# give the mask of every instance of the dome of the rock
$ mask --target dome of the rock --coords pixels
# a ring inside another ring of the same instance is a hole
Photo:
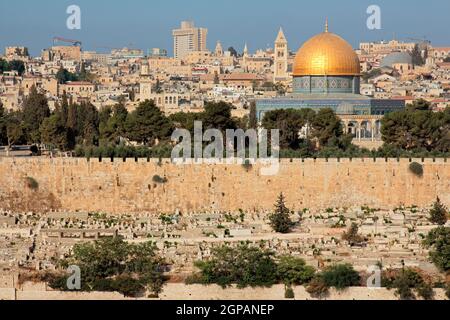
[[[295,58],[293,69],[293,76],[354,76],[360,74],[360,62],[358,57],[351,45],[339,36],[329,32],[324,32],[311,38],[299,49]]]

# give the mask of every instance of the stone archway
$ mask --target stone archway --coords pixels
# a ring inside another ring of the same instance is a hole
[[[369,120],[364,120],[360,122],[359,123],[359,139],[362,140],[372,139],[372,131],[373,133],[372,122]]]
[[[353,136],[353,138],[356,138],[357,136],[358,126],[358,122],[356,121],[349,121],[347,122],[346,123],[346,128],[345,133]]]

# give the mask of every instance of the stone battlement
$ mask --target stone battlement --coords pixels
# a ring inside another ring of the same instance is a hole
[[[76,165],[84,163],[103,163],[107,164],[112,163],[141,163],[164,164],[174,164],[170,158],[164,158],[160,159],[156,158],[124,158],[126,159],[118,158],[58,158],[31,157],[23,158],[14,158],[0,157],[0,162],[16,164],[30,163],[31,164],[76,164]],[[332,163],[397,163],[402,164],[416,162],[423,164],[432,163],[450,163],[450,159],[446,158],[301,158],[303,159],[297,158],[292,159],[284,158],[280,160],[280,164],[317,163],[315,164]],[[258,160],[256,164],[260,163]]]

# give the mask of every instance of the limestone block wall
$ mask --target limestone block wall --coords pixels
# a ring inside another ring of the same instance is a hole
[[[248,211],[272,210],[277,197],[282,191],[286,196],[288,206],[293,209],[363,206],[382,208],[393,208],[402,205],[428,206],[439,196],[444,203],[450,206],[450,161],[443,159],[411,159],[424,165],[424,177],[418,177],[409,171],[410,159],[328,159],[282,160],[279,173],[273,176],[261,176],[260,171],[262,164],[256,164],[249,168],[239,165],[176,165],[167,160],[148,160],[96,159],[71,158],[65,159],[27,158],[0,158],[0,209],[27,211],[69,210],[74,211],[98,211],[115,213],[151,212],[156,213],[180,211],[185,212],[236,211],[240,209]],[[37,190],[27,186],[27,177],[32,178],[39,184]]]
[[[159,300],[171,300],[175,301],[182,300],[284,300],[285,285],[276,285],[270,288],[251,288],[239,289],[235,287],[224,289],[215,285],[208,286],[198,285],[187,285],[180,283],[169,283],[164,286],[163,292],[160,295]],[[39,289],[25,288],[17,290],[13,288],[4,289],[0,287],[0,299],[7,300],[122,300],[126,299],[123,295],[113,292],[69,292],[51,291],[43,289]],[[327,300],[398,300],[394,290],[388,290],[385,288],[372,289],[364,287],[352,287],[342,291],[338,291],[332,288],[329,293]],[[298,286],[293,288],[296,300],[314,300],[306,291],[305,287]],[[435,300],[446,300],[444,289],[435,289]]]

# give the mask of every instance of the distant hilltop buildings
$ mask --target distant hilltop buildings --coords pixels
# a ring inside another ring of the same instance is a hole
[[[389,53],[395,51],[408,51],[412,52],[417,44],[417,42],[403,42],[396,40],[389,41],[369,42],[364,42],[360,43],[359,49],[363,52],[368,54],[375,53]]]
[[[81,41],[54,37],[52,46],[41,51],[40,57],[31,57],[26,46],[8,46],[2,58],[12,65],[0,70],[0,100],[5,108],[15,110],[19,108],[33,85],[46,94],[51,108],[61,101],[64,91],[75,102],[90,102],[98,108],[115,104],[120,97],[130,111],[145,99],[152,99],[160,109],[169,114],[180,112],[201,112],[205,101],[223,101],[234,104],[234,116],[248,115],[251,103],[258,100],[261,112],[275,108],[292,107],[331,107],[348,118],[367,117],[378,118],[404,104],[420,98],[426,99],[441,110],[450,104],[450,47],[433,47],[427,40],[411,39],[410,43],[397,40],[361,43],[356,50],[346,43],[336,46],[336,38],[327,32],[307,46],[314,47],[302,51],[301,58],[296,53],[298,47],[290,49],[287,37],[281,28],[273,32],[273,46],[251,51],[246,43],[242,50],[217,40],[213,48],[207,48],[208,29],[196,26],[192,21],[184,21],[170,34],[173,38],[173,56],[164,48],[140,49],[129,46],[124,48],[98,47],[109,49],[107,53],[83,50]],[[334,54],[321,54],[328,46]],[[341,60],[337,58],[340,50],[345,47]],[[62,69],[70,73],[61,78]],[[321,56],[328,57],[328,61],[322,61]],[[323,73],[315,72],[323,66]],[[345,68],[344,75],[339,68]]]

